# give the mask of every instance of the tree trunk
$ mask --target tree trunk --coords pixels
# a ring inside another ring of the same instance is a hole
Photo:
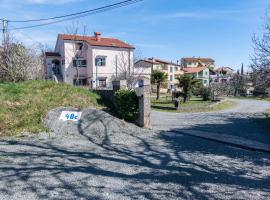
[[[188,100],[188,92],[186,88],[184,88],[183,90],[184,96],[183,94],[184,100],[183,98],[185,104]]]
[[[160,94],[160,83],[157,83],[157,95],[156,100],[159,100]]]

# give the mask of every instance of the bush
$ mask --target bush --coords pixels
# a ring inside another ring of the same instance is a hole
[[[207,101],[211,99],[211,92],[210,88],[206,87],[201,87],[199,91],[199,95],[203,98],[203,101]]]
[[[200,91],[202,87],[204,87],[202,83],[203,82],[197,82],[192,89],[192,94],[195,96],[200,96],[201,95],[201,91]]]
[[[115,100],[114,102],[117,115],[121,118],[128,121],[133,122],[138,118],[139,110],[139,105],[138,98],[135,92],[136,91],[131,90],[121,89],[115,93]]]

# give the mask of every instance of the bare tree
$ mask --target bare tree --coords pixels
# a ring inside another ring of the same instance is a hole
[[[226,95],[230,94],[229,93],[230,88],[228,83],[216,83],[214,82],[210,84],[210,87],[211,99],[214,101],[218,99],[218,97]]]
[[[32,48],[28,48],[21,43],[18,42],[13,39],[11,41],[10,37],[7,43],[4,48],[0,51],[0,74],[2,75],[2,79],[3,79],[15,82],[28,80],[31,79],[36,79],[40,77],[38,76],[37,76],[42,68],[42,62],[36,50]]]
[[[83,57],[85,52],[86,52],[87,47],[87,43],[85,40],[87,28],[86,25],[81,25],[80,26],[79,22],[75,22],[70,25],[70,26],[66,28],[66,32],[74,37],[72,38],[71,42],[73,43],[72,48],[72,54],[74,54],[70,57],[76,58],[72,61],[72,64],[75,59],[75,66],[74,66],[76,70],[76,78],[75,85],[79,86],[79,75],[80,67],[79,58]],[[82,26],[82,28],[80,27]],[[82,29],[82,31],[80,30]]]
[[[230,86],[232,89],[233,94],[232,95],[236,96],[241,95],[239,96],[244,96],[246,95],[247,85],[247,79],[246,75],[241,73],[241,75],[238,71],[235,75],[234,73],[232,80],[230,82]]]
[[[134,53],[133,60],[131,60],[130,55],[131,52],[128,52],[122,51],[116,56],[114,66],[115,64],[115,74],[112,79],[115,80],[126,80],[128,88],[132,89],[138,81],[139,79],[146,78],[145,76],[143,67],[137,66],[136,68],[134,64],[134,63],[139,60],[141,59],[141,55],[139,51],[135,51]]]
[[[253,80],[255,87],[259,87],[268,88],[270,87],[270,18],[268,12],[265,17],[265,22],[263,28],[264,28],[264,32],[261,37],[254,35],[252,39],[254,46],[254,54],[252,57],[252,62],[251,67],[253,71]]]

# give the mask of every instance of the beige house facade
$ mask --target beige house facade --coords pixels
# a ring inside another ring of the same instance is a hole
[[[207,67],[213,69],[215,68],[215,60],[214,60],[211,58],[190,57],[185,57],[187,58],[182,58],[181,60],[181,64],[183,67],[184,68],[189,68],[193,67],[191,68],[198,67]]]
[[[59,34],[57,40],[54,52],[45,52],[46,59],[45,62],[45,75],[47,79],[53,78],[53,76],[66,83],[74,85],[86,86],[92,88],[110,88],[113,79],[123,76],[123,74],[129,74],[133,73],[133,57],[134,47],[120,40],[113,38],[102,37],[100,32],[95,32],[94,36],[69,35],[65,34]]]
[[[163,60],[156,58],[150,58],[148,59],[143,59],[136,62],[134,68],[143,68],[148,72],[148,77],[151,77],[152,70],[158,70],[163,72],[167,74],[167,89],[172,90],[176,88],[178,83],[177,78],[178,77],[184,74],[184,72],[179,64]],[[151,72],[150,75],[149,72],[150,72]]]

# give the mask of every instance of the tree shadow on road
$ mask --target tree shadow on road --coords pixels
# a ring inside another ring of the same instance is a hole
[[[33,193],[38,199],[62,199],[71,198],[94,199],[211,199],[229,198],[246,197],[255,193],[261,198],[270,195],[270,180],[269,173],[265,172],[270,167],[270,156],[267,154],[251,152],[186,136],[172,138],[160,133],[151,133],[144,130],[140,133],[128,128],[118,120],[113,122],[111,118],[106,115],[98,114],[87,117],[87,125],[82,120],[78,125],[78,135],[57,140],[43,142],[24,140],[19,141],[7,140],[0,143],[0,193],[10,197],[18,192],[28,194]],[[118,123],[118,130],[114,125]]]

